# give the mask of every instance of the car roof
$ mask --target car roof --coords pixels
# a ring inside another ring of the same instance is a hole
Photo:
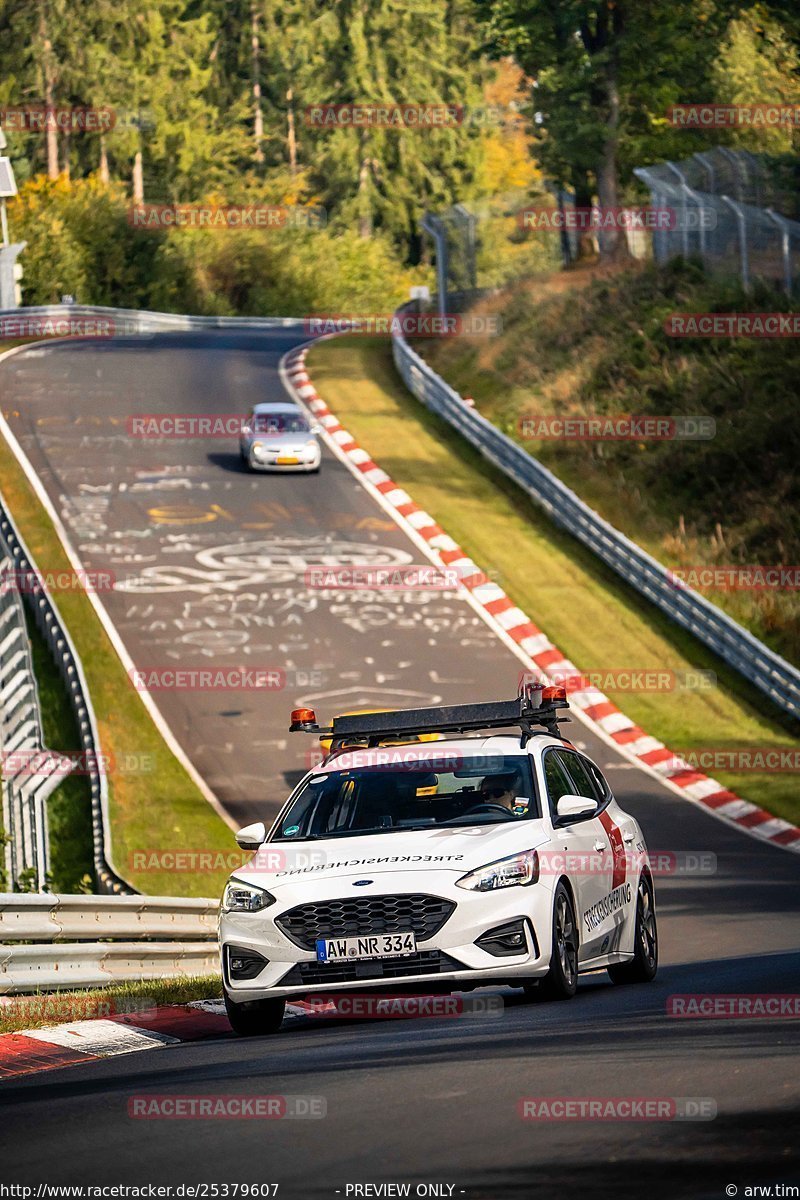
[[[279,402],[263,402],[255,404],[252,409],[252,413],[260,415],[267,414],[283,414],[302,415],[301,411],[297,405],[287,401]]]
[[[352,765],[356,770],[359,766],[369,767],[371,761],[367,756],[374,753],[398,751],[403,756],[398,761],[406,765],[418,762],[422,765],[435,759],[458,755],[465,758],[477,755],[500,754],[512,757],[528,758],[528,750],[520,746],[519,735],[489,735],[419,743],[405,743],[375,747],[370,750],[356,748],[337,752],[313,769],[313,774],[342,770],[350,757],[355,756]],[[546,734],[535,734],[528,744],[564,746],[565,742]],[[385,765],[392,766],[392,759]]]

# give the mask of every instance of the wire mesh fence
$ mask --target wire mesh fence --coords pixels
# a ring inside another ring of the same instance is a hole
[[[800,160],[765,156],[718,146],[677,162],[668,161],[634,169],[634,174],[651,192],[651,220],[642,220],[642,208],[623,206],[612,214],[625,239],[629,256],[663,263],[676,256],[700,258],[708,271],[739,278],[746,289],[759,280],[790,295],[800,293]],[[446,312],[454,295],[466,296],[475,289],[510,281],[497,277],[495,212],[493,226],[492,205],[459,204],[423,219],[423,228],[434,241],[440,311]],[[576,208],[574,195],[550,182],[531,209],[516,209],[517,241],[530,234],[541,248],[537,261],[509,260],[512,272],[515,267],[552,270],[599,250],[598,234],[606,216],[597,205],[585,210]],[[508,218],[514,204],[498,205]]]
[[[660,263],[678,255],[699,257],[709,271],[739,277],[745,289],[758,280],[791,294],[800,292],[800,225],[797,194],[793,187],[795,176],[790,164],[773,162],[744,151],[716,148],[679,162],[667,162],[634,170],[634,174],[650,189],[653,208],[675,210],[675,221],[653,233],[653,257]]]

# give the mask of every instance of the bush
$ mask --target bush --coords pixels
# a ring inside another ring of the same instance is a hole
[[[24,268],[23,295],[25,305],[57,303],[63,294],[73,294],[80,303],[216,315],[299,315],[328,312],[387,312],[407,297],[410,284],[425,279],[424,271],[403,269],[389,242],[379,236],[364,240],[350,230],[290,226],[263,231],[204,228],[136,229],[128,221],[129,202],[122,186],[102,184],[98,179],[50,181],[41,176],[25,184],[9,210],[13,240],[28,242],[20,260]],[[265,204],[263,189],[256,195],[237,194],[237,202]],[[224,205],[227,198],[216,195],[208,202]]]

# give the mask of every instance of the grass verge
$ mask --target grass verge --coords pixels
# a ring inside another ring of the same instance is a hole
[[[53,597],[81,659],[96,714],[103,753],[110,759],[109,802],[113,856],[116,868],[140,891],[156,895],[214,896],[220,893],[229,872],[220,856],[220,869],[203,874],[175,873],[167,869],[135,870],[135,853],[146,852],[150,863],[163,851],[199,850],[229,855],[233,848],[231,831],[211,806],[164,742],[124,668],[84,590],[59,590]],[[0,477],[4,496],[40,571],[70,571],[70,565],[58,534],[4,438],[0,437]]]
[[[220,976],[213,975],[151,981],[123,983],[104,988],[4,997],[0,1003],[0,1035],[67,1022],[151,1010],[162,1006],[186,1004],[191,1001],[221,998],[222,994]]]
[[[711,670],[718,683],[707,690],[605,691],[630,718],[678,752],[705,748],[800,747],[788,719],[756,707],[746,683],[664,615],[647,604],[575,540],[557,530],[524,494],[406,391],[395,371],[386,339],[339,338],[313,346],[307,360],[315,385],[335,414],[389,475],[412,495],[583,672],[626,669],[672,671]],[[714,770],[711,774],[740,795],[789,820],[800,822],[800,798],[793,775]]]

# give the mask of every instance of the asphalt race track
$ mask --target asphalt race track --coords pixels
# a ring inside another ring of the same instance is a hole
[[[502,1015],[366,1023],[308,1019],[267,1040],[218,1039],[105,1060],[8,1083],[0,1091],[4,1183],[280,1183],[279,1197],[346,1195],[347,1185],[384,1182],[446,1185],[454,1197],[607,1195],[723,1197],[727,1186],[794,1184],[799,1182],[797,1024],[787,1020],[679,1020],[665,1016],[667,998],[675,993],[796,993],[800,979],[799,857],[760,843],[673,795],[575,722],[568,734],[605,768],[617,795],[642,823],[651,850],[716,856],[715,874],[657,878],[662,964],[654,985],[614,989],[604,975],[586,978],[570,1004],[528,1005],[508,990]],[[255,401],[282,396],[277,362],[298,339],[284,329],[271,334],[184,334],[36,347],[2,365],[2,408],[59,510],[86,567],[114,571],[119,586],[102,598],[138,668],[247,666],[284,672],[275,691],[160,691],[154,696],[185,750],[232,816],[241,822],[269,816],[308,763],[309,743],[286,735],[290,707],[312,701],[324,716],[351,708],[508,697],[515,692],[521,665],[458,594],[323,592],[305,586],[305,571],[318,564],[421,562],[420,552],[327,450],[320,476],[255,476],[242,470],[234,439],[140,439],[128,435],[128,418],[141,413],[242,413]],[[127,1099],[142,1094],[295,1094],[325,1099],[325,1120],[231,1121],[131,1120]],[[522,1121],[517,1110],[522,1097],[703,1097],[717,1105],[714,1121]]]

